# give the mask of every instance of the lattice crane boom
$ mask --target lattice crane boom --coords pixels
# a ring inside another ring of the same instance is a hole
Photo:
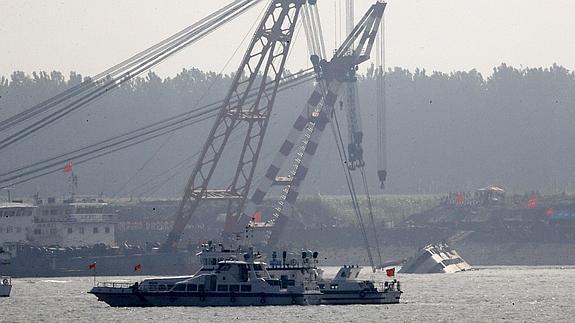
[[[204,145],[195,167],[187,183],[176,217],[173,228],[164,245],[165,249],[175,248],[184,230],[202,201],[210,199],[228,201],[228,211],[226,223],[232,223],[233,212],[242,209],[249,190],[272,108],[291,45],[294,32],[304,0],[272,0],[250,43],[249,47],[238,69],[230,89]],[[244,138],[233,179],[227,188],[215,190],[208,187],[231,136]],[[254,103],[245,104],[253,88],[259,89]],[[248,126],[245,132],[239,127],[240,123]],[[274,86],[268,87],[269,80],[273,81]]]
[[[312,60],[318,74],[318,82],[306,105],[296,120],[290,132],[278,151],[274,160],[265,173],[265,178],[254,192],[245,210],[243,220],[235,229],[241,228],[262,203],[269,189],[274,185],[282,185],[282,192],[280,198],[275,207],[273,217],[262,228],[271,232],[267,242],[270,247],[277,243],[285,227],[286,216],[283,210],[288,206],[293,206],[299,194],[299,189],[304,181],[324,130],[326,126],[331,120],[336,102],[343,82],[347,80],[350,70],[368,59],[376,37],[386,4],[378,1],[372,6],[355,27],[330,61],[320,61],[317,57]],[[286,175],[278,176],[289,156],[293,156]]]

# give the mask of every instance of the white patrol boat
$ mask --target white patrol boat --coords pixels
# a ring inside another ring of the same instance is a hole
[[[139,307],[150,306],[249,306],[280,305],[315,305],[320,304],[322,295],[317,284],[307,281],[303,281],[285,286],[280,279],[272,278],[266,268],[266,264],[255,259],[253,252],[244,254],[244,260],[225,260],[218,263],[217,267],[209,271],[205,268],[192,277],[178,277],[159,279],[148,279],[130,286],[117,283],[101,283],[94,287],[90,292],[111,306],[135,306]]]
[[[371,280],[365,280],[357,279],[363,267],[355,266],[343,266],[332,280],[323,277],[324,271],[318,267],[318,253],[310,251],[302,251],[300,260],[292,255],[283,251],[281,260],[277,258],[277,253],[272,253],[272,258],[268,271],[273,278],[279,278],[283,286],[287,286],[291,284],[296,285],[305,282],[309,284],[317,284],[322,293],[321,304],[330,305],[363,304],[392,304],[399,303],[402,292],[400,288],[400,283],[395,279],[388,281],[378,283]]]
[[[322,295],[322,304],[331,305],[364,304],[394,304],[399,303],[402,292],[400,286],[400,282],[395,279],[380,283],[378,287],[375,281],[357,279],[362,268],[358,266],[343,266],[332,280],[322,280],[318,282]]]
[[[0,276],[0,297],[9,297],[12,287],[11,282],[11,278],[8,276]]]

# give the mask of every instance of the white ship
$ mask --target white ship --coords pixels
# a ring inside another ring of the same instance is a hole
[[[472,269],[471,267],[458,253],[446,244],[440,244],[436,245],[429,245],[423,248],[413,257],[407,260],[407,262],[401,268],[400,272],[405,273],[453,273]]]

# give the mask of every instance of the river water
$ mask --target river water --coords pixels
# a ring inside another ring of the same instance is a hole
[[[399,305],[310,306],[219,308],[112,308],[97,300],[94,296],[86,293],[93,284],[93,278],[13,279],[14,289],[10,298],[0,299],[0,322],[182,322],[186,321],[219,322],[235,321],[288,322],[314,322],[437,321],[481,321],[531,321],[546,322],[575,321],[575,267],[482,267],[474,271],[452,274],[440,274],[418,275],[398,274],[404,294]],[[371,274],[366,268],[363,273],[364,277],[381,280],[385,278],[383,273]],[[338,268],[326,268],[326,276],[335,274]],[[107,281],[111,279],[102,277],[98,281]],[[142,278],[127,278],[130,282]]]

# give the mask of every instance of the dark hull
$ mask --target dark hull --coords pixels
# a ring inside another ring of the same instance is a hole
[[[214,292],[196,293],[162,292],[147,293],[143,292],[134,292],[129,288],[110,290],[95,288],[89,292],[98,297],[98,300],[104,302],[113,307],[173,307],[184,306],[195,307],[218,306],[268,306],[291,305],[316,305],[320,304],[320,294],[297,294],[285,293],[277,294],[255,293],[219,293]]]
[[[365,305],[372,304],[396,304],[400,302],[400,297],[402,292],[398,291],[378,292],[360,292],[352,291],[354,292],[324,291],[322,297],[321,304],[326,305],[344,305],[361,304]]]
[[[256,306],[279,305],[341,305],[362,304],[366,305],[373,304],[398,304],[402,292],[398,291],[378,292],[326,292],[319,294],[304,295],[300,294],[272,294],[250,293],[219,293],[214,292],[196,293],[166,292],[158,292],[150,293],[135,291],[130,288],[106,288],[96,287],[89,292],[95,295],[98,299],[113,307],[147,307],[190,306],[194,307],[211,306]]]
[[[61,255],[21,255],[11,259],[11,263],[2,267],[3,274],[9,275],[15,278],[36,277],[66,277],[89,276],[95,275],[102,276],[160,275],[174,276],[183,275],[189,275],[194,273],[201,267],[197,263],[197,257],[192,253],[183,252],[179,253],[159,253],[124,255],[79,256]],[[96,263],[95,271],[90,269],[88,265]],[[141,270],[136,272],[134,267],[141,264]]]

